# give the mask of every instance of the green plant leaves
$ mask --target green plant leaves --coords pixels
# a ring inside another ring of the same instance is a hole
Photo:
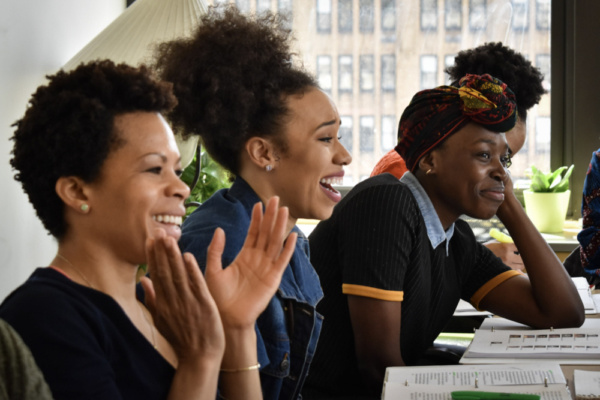
[[[558,168],[554,171],[547,174],[544,173],[534,166],[532,164],[530,177],[531,179],[530,190],[534,192],[551,192],[555,193],[564,192],[569,189],[569,179],[573,171],[574,165],[572,165],[568,168],[564,166]],[[565,170],[566,170],[566,174],[562,175]]]

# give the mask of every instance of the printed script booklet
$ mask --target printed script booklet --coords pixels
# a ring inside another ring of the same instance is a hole
[[[561,363],[580,364],[600,364],[600,319],[587,319],[581,328],[550,329],[535,330],[521,324],[501,318],[490,318],[483,321],[481,328],[477,330],[471,343],[461,360],[461,364],[505,363],[518,362],[532,362],[542,360],[552,359]]]
[[[533,394],[539,395],[542,400],[572,400],[566,386],[566,380],[558,363],[546,363],[526,364],[483,365],[460,365],[405,367],[387,367],[381,400],[451,400],[451,392],[469,390],[489,392]]]

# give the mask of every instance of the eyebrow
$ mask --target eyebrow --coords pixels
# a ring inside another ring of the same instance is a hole
[[[316,131],[317,131],[323,127],[328,126],[335,125],[338,121],[337,119],[332,119],[334,120],[324,122],[317,126],[315,130]],[[340,126],[341,124],[341,119],[340,121]]]
[[[494,141],[490,139],[481,139],[476,142],[475,143],[475,144],[480,143],[484,143],[492,145],[496,145],[496,141]],[[507,150],[511,155],[512,153],[512,151],[508,143],[504,143],[506,146]]]
[[[152,153],[147,153],[141,156],[140,159],[142,159],[149,156],[157,156],[161,158],[162,162],[166,163],[168,160],[167,156],[164,154],[163,153],[151,152]],[[177,160],[177,162],[180,162],[181,160],[181,155],[180,155]]]

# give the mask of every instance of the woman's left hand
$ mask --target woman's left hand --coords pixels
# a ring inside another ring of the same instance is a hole
[[[288,209],[285,207],[279,208],[279,197],[272,197],[268,202],[263,216],[261,202],[253,207],[252,218],[245,243],[235,260],[226,269],[222,268],[221,258],[225,243],[225,234],[220,228],[216,230],[208,250],[205,278],[212,295],[219,309],[225,328],[246,328],[254,325],[255,321],[265,308],[278,289],[283,273],[294,251],[297,236],[294,232],[287,237]]]

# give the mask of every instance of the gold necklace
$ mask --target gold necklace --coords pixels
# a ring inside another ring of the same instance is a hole
[[[149,327],[151,332],[152,342],[154,349],[157,349],[156,339],[155,336],[154,327],[144,311],[141,303],[136,300],[139,309],[143,319],[145,320]],[[70,265],[73,270],[77,273],[90,288],[97,290],[79,269],[78,269],[64,256],[57,252],[57,257],[63,260]]]

